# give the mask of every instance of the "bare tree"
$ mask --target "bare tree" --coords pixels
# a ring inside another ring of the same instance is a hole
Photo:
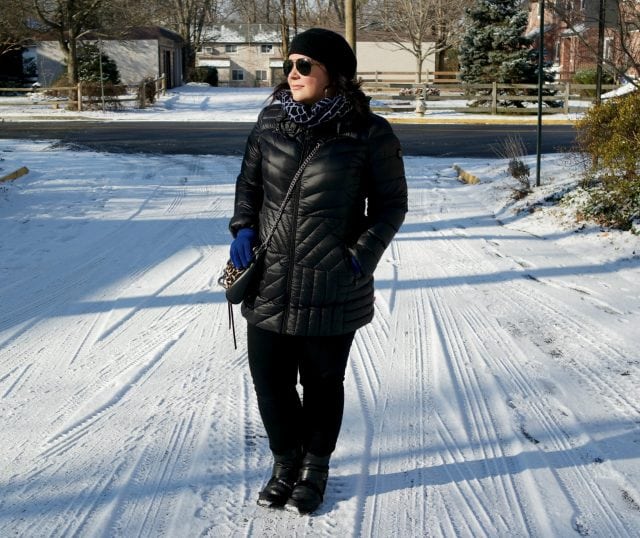
[[[20,49],[23,45],[29,39],[30,31],[27,25],[28,17],[28,12],[25,0],[3,0],[4,5],[2,10],[0,10],[0,55],[2,55]]]
[[[54,32],[60,46],[66,57],[68,80],[70,84],[77,84],[78,80],[77,59],[77,40],[84,34],[99,27],[99,13],[102,6],[103,0],[34,0],[34,6],[38,16],[45,29]]]
[[[456,38],[460,33],[460,27],[465,7],[469,4],[469,0],[382,0],[377,6],[378,18],[377,25],[385,31],[393,42],[413,55],[416,61],[416,76],[417,82],[422,82],[422,67],[425,60],[431,54],[439,55],[456,44]]]
[[[222,2],[218,0],[159,0],[159,19],[176,32],[185,40],[185,67],[190,68],[195,67],[196,52],[202,46],[207,26],[220,19]]]

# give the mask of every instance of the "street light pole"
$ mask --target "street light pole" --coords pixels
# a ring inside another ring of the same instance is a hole
[[[536,152],[536,186],[539,187],[541,183],[540,179],[541,165],[542,126],[542,102],[544,79],[544,22],[545,0],[539,0],[540,4],[539,40],[538,59],[538,98],[537,121]]]

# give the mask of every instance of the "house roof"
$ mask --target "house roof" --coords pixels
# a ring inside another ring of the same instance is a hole
[[[281,24],[270,24],[226,23],[227,24],[212,25],[205,30],[205,41],[224,44],[243,44],[248,43],[281,44]],[[357,42],[390,42],[394,39],[389,33],[379,28],[371,27],[357,30]],[[425,36],[425,42],[435,41],[434,36]],[[331,28],[338,33],[344,34],[343,29]],[[293,28],[289,28],[290,36],[292,39],[294,35]],[[303,32],[306,28],[299,27],[297,33]]]
[[[80,40],[95,40],[99,39],[106,40],[151,40],[163,38],[171,40],[179,44],[184,42],[183,38],[178,34],[165,28],[157,26],[149,26],[145,27],[136,27],[127,29],[120,32],[114,32],[113,34],[94,32],[90,31],[83,34]],[[47,32],[33,37],[33,42],[46,41],[58,41],[58,35],[52,32]]]
[[[212,25],[205,30],[205,41],[221,43],[237,44],[244,43],[262,43],[267,44],[280,43],[281,39],[280,24],[256,24],[234,23],[228,23],[226,24]]]
[[[177,42],[183,42],[183,38],[177,33],[165,28],[158,26],[149,26],[145,27],[138,27],[127,29],[124,33],[124,37],[130,39],[156,39],[162,37]],[[120,39],[120,37],[116,37],[115,39]]]

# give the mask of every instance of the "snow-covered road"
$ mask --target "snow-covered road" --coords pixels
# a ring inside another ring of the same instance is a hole
[[[314,536],[623,537],[640,535],[640,324],[640,265],[637,258],[604,262],[558,232],[538,236],[527,232],[517,219],[499,221],[483,187],[459,184],[450,160],[408,158],[410,210],[403,228],[387,252],[377,272],[376,318],[357,335],[347,374],[345,419],[324,505],[315,517],[302,517],[258,507],[254,501],[270,470],[270,460],[248,370],[242,318],[236,310],[240,345],[234,350],[217,274],[228,254],[228,229],[238,157],[113,155],[73,151],[43,143],[2,141],[1,169],[28,165],[29,175],[0,189],[0,414],[3,423],[0,477],[0,536]]]

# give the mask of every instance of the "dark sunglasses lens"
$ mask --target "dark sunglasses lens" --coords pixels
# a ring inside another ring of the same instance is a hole
[[[296,60],[296,68],[299,73],[304,76],[308,76],[310,74],[312,67],[312,63],[307,60],[303,58]]]
[[[295,65],[296,69],[300,75],[304,76],[308,76],[310,73],[312,68],[312,64],[308,59],[300,58],[295,61]],[[294,65],[294,61],[288,59],[283,61],[283,71],[286,77],[290,74],[293,69]]]

